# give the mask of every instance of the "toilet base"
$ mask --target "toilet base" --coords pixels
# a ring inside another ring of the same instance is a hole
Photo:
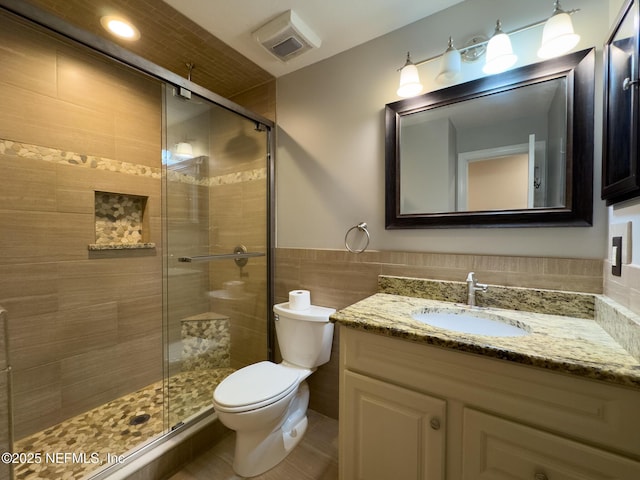
[[[285,416],[284,421],[271,431],[260,430],[236,433],[236,442],[233,466],[235,473],[243,477],[253,477],[261,474],[274,467],[284,459],[302,439],[306,431],[308,424],[306,413],[309,400],[309,389],[306,382],[302,382],[299,386],[295,397],[292,401]]]

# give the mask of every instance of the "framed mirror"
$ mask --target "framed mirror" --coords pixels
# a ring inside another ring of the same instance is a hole
[[[385,107],[386,228],[519,227],[552,226],[590,226],[592,222],[593,178],[593,126],[595,50],[589,49],[389,104]]]

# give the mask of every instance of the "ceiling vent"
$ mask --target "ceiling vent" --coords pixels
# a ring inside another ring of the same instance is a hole
[[[285,62],[300,55],[305,52],[320,46],[321,40],[292,10],[288,10],[270,21],[252,33],[254,37],[266,50],[279,59]]]

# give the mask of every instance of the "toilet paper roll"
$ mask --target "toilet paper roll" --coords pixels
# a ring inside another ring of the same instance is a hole
[[[289,308],[292,310],[305,310],[310,308],[310,292],[307,290],[295,290],[289,292]]]

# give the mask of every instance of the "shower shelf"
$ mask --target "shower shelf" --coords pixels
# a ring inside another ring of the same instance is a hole
[[[129,250],[152,249],[156,249],[156,244],[152,242],[148,242],[146,243],[125,244],[121,243],[97,244],[88,244],[88,250],[91,251],[118,250]]]
[[[265,256],[265,253],[261,252],[247,252],[245,253],[234,253],[224,254],[206,255],[187,257],[179,257],[178,262],[206,262],[229,259],[244,259],[248,258]]]

